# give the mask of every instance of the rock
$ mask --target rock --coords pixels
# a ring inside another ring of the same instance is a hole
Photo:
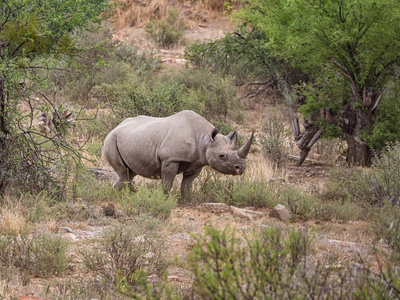
[[[73,230],[71,228],[67,227],[61,227],[59,230],[60,233],[63,233],[61,232],[66,233],[73,233]]]
[[[271,217],[273,217],[277,218],[282,221],[287,221],[291,219],[292,218],[290,213],[284,205],[278,204],[273,209],[270,214]]]
[[[34,296],[29,295],[27,296],[20,296],[16,299],[21,300],[50,300],[49,298],[45,298]]]
[[[251,215],[244,212],[240,209],[236,207],[232,206],[230,206],[232,214],[239,217],[244,218],[246,218],[250,220],[251,221],[252,221],[252,217]]]
[[[203,203],[198,206],[198,209],[204,212],[221,213],[229,212],[230,211],[230,207],[224,203]]]
[[[74,242],[78,240],[77,236],[75,234],[71,233],[65,233],[61,236],[65,239],[69,241],[70,241]]]
[[[284,178],[280,177],[270,177],[267,179],[267,183],[276,182],[284,182],[285,184],[286,180]]]
[[[245,208],[240,210],[244,211],[243,212],[249,215],[250,215],[255,218],[260,218],[264,216],[264,213],[262,212],[255,211],[251,209]]]

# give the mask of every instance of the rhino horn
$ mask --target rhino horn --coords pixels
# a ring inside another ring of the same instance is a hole
[[[238,156],[243,159],[245,159],[246,158],[248,154],[252,143],[254,132],[254,130],[253,129],[251,135],[249,139],[246,143],[246,144],[241,147],[238,151]]]

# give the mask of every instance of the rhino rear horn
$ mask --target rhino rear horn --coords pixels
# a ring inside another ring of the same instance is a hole
[[[233,131],[226,136],[230,139],[230,141],[236,148],[237,150],[238,142],[238,137],[236,129],[235,131]]]
[[[249,139],[246,143],[246,144],[241,147],[238,151],[238,156],[243,159],[245,159],[246,158],[248,154],[252,143],[254,132],[254,130],[253,129],[251,135]]]

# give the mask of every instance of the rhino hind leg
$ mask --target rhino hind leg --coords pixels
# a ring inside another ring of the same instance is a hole
[[[133,183],[133,179],[137,174],[128,168],[126,168],[126,170],[122,172],[117,172],[119,179],[115,185],[115,187],[118,191],[123,189],[123,188],[127,187],[131,190],[134,191]]]

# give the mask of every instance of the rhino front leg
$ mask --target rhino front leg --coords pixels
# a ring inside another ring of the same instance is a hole
[[[199,168],[193,171],[188,171],[183,173],[183,177],[181,187],[181,194],[183,198],[186,198],[190,190],[192,184],[195,178],[199,175],[202,170],[202,167]]]
[[[175,162],[163,162],[161,171],[163,187],[166,193],[170,191],[172,187],[173,183],[174,180],[178,172],[179,167],[179,163]]]

